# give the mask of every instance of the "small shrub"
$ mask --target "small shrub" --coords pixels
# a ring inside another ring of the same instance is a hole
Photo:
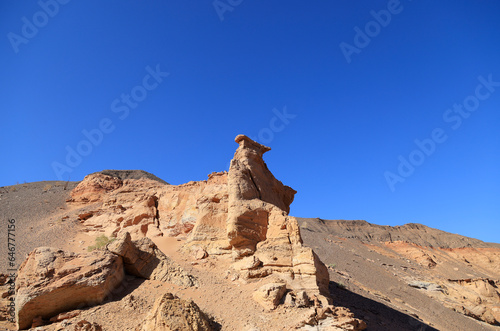
[[[336,264],[329,264],[328,267],[332,269],[335,269],[336,268]]]
[[[46,184],[43,189],[44,193],[45,192],[49,191],[52,187],[52,185],[48,184]]]
[[[344,289],[344,291],[347,287],[344,283],[340,282],[337,282],[336,284],[338,288]]]
[[[111,239],[104,235],[101,235],[95,239],[95,245],[89,246],[87,250],[90,252],[94,251],[95,250],[100,250],[104,248],[107,244],[112,242],[117,239],[115,238],[111,238]]]

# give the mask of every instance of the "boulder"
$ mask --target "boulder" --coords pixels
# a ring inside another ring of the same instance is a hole
[[[271,283],[262,286],[253,292],[253,299],[262,306],[266,309],[271,310],[275,309],[278,306],[286,291],[286,284],[282,283]]]
[[[296,295],[295,304],[296,302],[297,307],[308,307],[310,304],[310,300],[306,292],[304,291],[299,291]]]
[[[295,302],[295,298],[292,292],[288,292],[285,297],[284,303],[285,307],[294,307],[296,306]]]
[[[141,278],[164,281],[187,287],[198,285],[197,279],[193,276],[187,273],[176,263],[169,258],[162,252],[158,248],[151,239],[145,237],[135,241],[131,241],[131,236],[127,231],[118,238],[107,246],[107,250],[123,258],[125,271],[130,274]]]
[[[46,320],[60,313],[80,307],[98,304],[104,301],[108,294],[120,284],[124,276],[123,264],[121,258],[109,252],[101,251],[95,251],[89,254],[75,254],[48,247],[39,247],[32,251],[20,266],[16,283],[16,320],[19,329],[25,329],[31,326],[34,318],[38,316]]]
[[[246,257],[245,257],[240,260],[233,263],[233,268],[237,270],[253,270],[258,268],[262,266],[262,262],[254,255]]]
[[[171,331],[175,330],[192,331],[208,331],[213,330],[208,318],[192,300],[186,301],[170,293],[165,293],[156,300],[152,309],[146,317],[141,331],[148,331],[152,330],[161,331]]]

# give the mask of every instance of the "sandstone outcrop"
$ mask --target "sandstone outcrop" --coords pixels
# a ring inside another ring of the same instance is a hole
[[[477,278],[475,279],[464,279],[448,280],[447,286],[447,305],[452,308],[466,315],[493,325],[500,325],[500,282],[485,278]]]
[[[163,331],[185,330],[186,331],[208,331],[213,330],[208,318],[193,301],[186,301],[170,293],[166,293],[158,298],[155,302],[153,308],[147,316],[143,325],[142,331],[148,331],[152,330]]]
[[[128,231],[134,240],[145,237],[164,236],[184,236],[187,242],[185,249],[202,258],[208,255],[230,254],[235,262],[234,269],[244,278],[264,277],[274,273],[279,273],[293,291],[305,291],[311,296],[318,296],[325,305],[328,300],[328,271],[312,249],[303,245],[297,220],[287,214],[296,191],[277,180],[269,170],[263,159],[263,154],[271,149],[243,135],[238,135],[235,140],[239,145],[231,162],[229,172],[212,173],[206,181],[188,183],[181,185],[168,185],[148,179],[124,179],[120,186],[102,183],[114,183],[121,178],[112,177],[105,179],[102,173],[87,177],[72,193],[76,202],[79,196],[101,204],[81,221],[88,231],[103,232],[108,236],[119,237]],[[241,264],[238,260],[252,258]],[[97,197],[91,197],[97,191]],[[85,193],[85,186],[90,190]]]
[[[11,304],[15,290],[15,289],[7,274],[0,274],[0,321],[5,321],[11,318],[10,310],[15,308]]]
[[[191,182],[181,185],[170,185],[147,178],[132,178],[123,180],[100,173],[88,175],[72,192],[73,199],[69,202],[85,206],[91,205],[93,207],[82,207],[83,211],[68,217],[77,217],[88,232],[102,233],[109,237],[116,237],[128,231],[135,240],[146,236],[150,237],[163,236],[189,236],[192,240],[210,242],[208,249],[209,253],[214,254],[226,253],[230,247],[226,233],[227,205],[228,198],[227,189],[227,172],[211,173],[207,181]],[[100,185],[104,182],[121,182],[121,185]]]
[[[263,160],[263,154],[271,150],[269,147],[260,144],[243,135],[238,135],[235,140],[239,145],[231,162],[229,174],[229,194],[231,207],[238,206],[240,201],[258,199],[271,204],[288,213],[290,205],[293,201],[296,191],[285,185],[274,177]]]
[[[165,187],[159,194],[159,200],[158,209],[160,217],[160,223],[159,230],[166,236],[187,236],[188,241],[202,241],[211,244],[205,245],[210,254],[228,253],[224,250],[231,249],[226,234],[226,224],[228,208],[227,172],[215,172],[208,175],[208,180],[196,182],[190,182],[182,185]]]
[[[125,271],[129,274],[142,278],[163,281],[187,287],[198,285],[197,279],[187,273],[176,263],[169,258],[162,252],[158,248],[150,239],[146,237],[132,242],[130,234],[127,232],[121,235],[118,239],[107,245],[107,250],[123,258]]]
[[[71,195],[73,201],[84,202],[94,202],[99,200],[103,196],[107,193],[117,189],[123,185],[123,181],[119,178],[99,173],[95,173],[86,176],[82,182],[76,187],[72,190]]]
[[[298,224],[295,218],[288,216],[289,208],[296,191],[277,180],[269,170],[261,156],[271,149],[260,144],[243,135],[238,135],[235,140],[239,145],[232,160],[228,176],[229,203],[227,221],[227,232],[233,253],[233,259],[237,260],[249,256],[254,256],[262,263],[256,267],[242,269],[242,275],[247,278],[261,277],[278,272],[291,288],[296,291],[305,291],[312,295],[316,295],[322,299],[323,304],[327,304],[329,295],[328,290],[329,277],[326,267],[311,249],[302,245],[302,241]],[[239,264],[234,264],[237,269]]]
[[[123,264],[120,257],[108,252],[96,251],[90,254],[79,254],[69,253],[49,247],[40,247],[31,252],[28,257],[19,268],[16,284],[16,321],[19,329],[25,329],[30,327],[34,318],[40,315],[45,321],[62,312],[89,305],[99,304],[107,297],[110,292],[120,284],[124,276]]]
[[[144,237],[147,233],[152,236],[161,235],[159,228],[159,221],[157,205],[158,201],[157,193],[159,188],[165,185],[153,180],[145,179],[133,180],[135,179],[126,179],[121,187],[98,197],[96,201],[98,204],[92,212],[86,214],[80,223],[85,226],[87,231],[93,232],[102,233],[109,237],[115,237],[125,232],[129,232],[134,239]],[[85,179],[79,186],[85,183]]]

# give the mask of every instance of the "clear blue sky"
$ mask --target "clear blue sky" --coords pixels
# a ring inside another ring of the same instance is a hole
[[[144,169],[173,184],[205,179],[208,172],[226,170],[235,150],[234,136],[243,132],[273,148],[264,158],[275,176],[298,191],[291,209],[291,215],[332,219],[363,219],[377,224],[394,225],[415,222],[488,241],[500,242],[500,32],[499,1],[289,1],[212,0],[204,1],[27,1],[7,0],[0,2],[0,92],[1,185],[56,179],[80,180],[89,173],[106,169]]]

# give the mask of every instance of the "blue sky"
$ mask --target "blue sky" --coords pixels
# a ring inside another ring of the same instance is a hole
[[[87,174],[105,169],[144,169],[173,184],[205,179],[208,172],[226,170],[237,146],[233,138],[242,132],[273,148],[264,158],[277,178],[298,191],[291,209],[291,215],[329,219],[363,219],[376,224],[395,225],[414,222],[488,241],[500,242],[500,155],[500,38],[500,4],[496,1],[286,1],[211,0],[205,1],[78,1],[59,0],[23,1],[8,0],[0,2],[0,64],[1,156],[0,185],[55,179],[81,180]]]

